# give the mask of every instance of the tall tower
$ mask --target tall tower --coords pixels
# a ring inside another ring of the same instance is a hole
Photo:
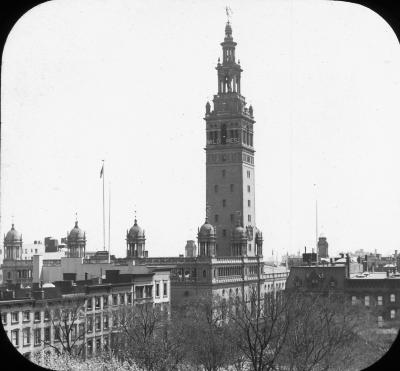
[[[225,37],[222,43],[222,63],[218,58],[217,71],[217,80],[218,92],[213,99],[213,110],[211,110],[211,104],[207,101],[205,118],[206,124],[206,201],[210,208],[210,223],[216,227],[216,256],[225,256],[240,255],[255,256],[260,249],[256,249],[255,233],[256,235],[255,205],[253,127],[255,123],[252,106],[247,108],[244,96],[241,95],[241,68],[240,61],[236,62],[235,49],[237,44],[233,41],[231,24],[228,20],[225,29]],[[237,225],[245,228],[247,240],[245,249],[233,248],[234,232]]]

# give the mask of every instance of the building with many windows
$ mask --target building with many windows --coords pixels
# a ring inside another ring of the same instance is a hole
[[[338,293],[345,295],[355,304],[360,302],[367,307],[373,307],[376,309],[378,325],[384,327],[391,328],[394,322],[399,320],[400,312],[400,274],[387,272],[371,273],[367,272],[363,272],[362,265],[358,263],[352,263],[348,254],[346,258],[346,263],[332,263],[321,265],[297,266],[293,266],[290,270],[286,285],[286,291],[294,290],[321,294]]]
[[[65,346],[66,340],[63,327],[59,325],[64,313],[68,313],[69,332],[69,341],[74,344],[74,351],[80,351],[89,356],[108,350],[113,342],[113,337],[117,330],[118,317],[123,306],[145,305],[159,306],[162,311],[170,313],[170,286],[168,269],[155,267],[151,268],[140,267],[139,271],[131,268],[131,273],[122,273],[118,270],[105,271],[105,279],[74,281],[58,281],[53,284],[34,284],[32,288],[21,289],[17,287],[0,289],[0,310],[2,324],[10,340],[20,353],[28,357],[33,353],[45,349],[49,351],[55,347],[60,348]]]

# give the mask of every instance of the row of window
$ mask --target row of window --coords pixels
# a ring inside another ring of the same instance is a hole
[[[383,297],[382,295],[378,295],[377,298],[376,303],[378,306],[382,306],[383,304]],[[364,298],[364,302],[365,306],[370,306],[371,302],[370,301],[370,296],[368,295],[367,294]],[[389,298],[389,302],[391,303],[395,303],[396,301],[396,299],[395,294],[390,294]],[[352,303],[354,306],[357,302],[357,298],[356,296],[352,296]]]
[[[235,143],[240,141],[240,136],[243,143],[248,145],[253,146],[253,134],[247,131],[243,131],[236,129],[231,130],[227,130],[226,127],[222,126],[220,134],[219,131],[208,131],[206,134],[207,139],[207,143],[212,144],[225,144],[231,142]]]
[[[232,267],[219,267],[218,270],[218,275],[219,277],[228,276],[241,276],[243,271],[241,266],[234,266]]]
[[[168,289],[167,282],[163,281],[163,297],[167,297],[168,295]],[[160,283],[158,282],[156,282],[156,297],[160,297],[161,296],[160,289]]]
[[[22,331],[22,346],[31,346],[31,337],[32,333],[31,328],[25,328],[21,331],[18,329],[12,330],[10,339],[13,345],[17,348],[20,344],[20,334]],[[33,336],[34,346],[40,346],[45,342],[50,343],[51,339],[50,335],[51,331],[50,326],[45,328],[41,328],[33,329]],[[41,336],[43,332],[43,337]],[[7,330],[6,333],[7,335]]]
[[[275,285],[272,283],[269,284],[265,284],[265,290],[272,290],[274,287],[274,285],[276,289],[283,290],[285,287],[285,282],[276,282]]]
[[[11,318],[11,324],[18,324],[20,319],[20,311],[10,312]],[[31,311],[27,310],[22,312],[22,321],[25,322],[30,322],[31,320]],[[34,322],[40,322],[42,316],[40,311],[37,311],[33,312],[34,316],[33,315]],[[8,314],[9,313],[5,312],[1,314],[1,320],[3,324],[3,325],[7,325],[8,321]],[[48,311],[44,311],[44,320],[47,321],[50,319],[50,315]]]
[[[219,219],[219,215],[217,214],[215,214],[214,217],[214,222],[217,223],[218,223]],[[235,219],[235,215],[234,214],[230,214],[230,220],[232,223],[236,220],[233,219]],[[251,222],[251,214],[248,214],[248,222]],[[249,205],[250,207],[250,199],[248,203]]]
[[[93,332],[93,323],[95,332],[109,329],[109,318],[108,314],[104,314],[103,317],[100,315],[86,317],[87,327],[87,332],[89,333]],[[17,329],[11,331],[11,340],[14,346],[18,347],[20,344],[20,332],[22,332],[23,347],[31,345],[31,328],[25,328],[21,330]],[[33,329],[34,346],[38,346],[42,344],[42,342],[47,343],[51,343],[51,327],[50,326],[43,328],[37,328]],[[72,325],[70,336],[72,341],[76,339],[79,336],[83,336],[85,333],[85,324],[83,323]],[[65,334],[60,332],[60,327],[56,326],[54,328],[54,342],[60,341]],[[116,327],[118,323],[118,313],[113,313],[112,317],[113,327]]]
[[[38,249],[35,249],[35,254],[39,253],[38,252]],[[28,252],[26,248],[25,250],[25,254],[28,254]],[[31,253],[33,253],[33,249],[31,249]]]
[[[93,300],[94,302],[94,307],[96,310],[108,308],[109,304],[109,299],[108,295],[103,295],[105,296],[98,296],[87,299],[86,308],[89,311],[93,310]],[[125,298],[125,293],[121,293],[119,294],[113,294],[111,297],[113,307],[114,306],[119,305],[132,304],[132,293],[127,293],[126,296],[126,301]],[[103,305],[101,308],[101,298],[103,298]]]
[[[98,296],[91,298],[87,299],[86,308],[89,311],[93,310],[93,302],[94,304],[94,308],[97,310],[108,308],[109,304],[109,298],[108,294],[103,296]],[[131,292],[127,293],[113,294],[111,296],[111,305],[115,306],[119,305],[123,305],[127,304],[131,306],[133,297]],[[152,298],[153,294],[153,285],[146,285],[144,286],[135,286],[135,296],[137,299],[148,298]],[[156,284],[156,297],[157,295],[157,290],[158,284]],[[165,296],[167,296],[167,292],[165,289]],[[104,300],[101,304],[101,297]],[[164,286],[168,285],[165,281]]]

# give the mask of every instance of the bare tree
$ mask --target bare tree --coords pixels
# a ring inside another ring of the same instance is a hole
[[[233,356],[232,347],[228,334],[229,330],[224,311],[223,303],[211,296],[204,295],[188,300],[185,304],[180,316],[185,325],[185,331],[184,336],[186,340],[185,345],[188,356],[188,361],[195,367],[201,367],[208,371],[216,371],[230,364]]]
[[[304,371],[333,369],[335,364],[348,364],[351,360],[350,353],[345,351],[353,345],[357,338],[357,332],[360,326],[360,312],[350,305],[343,295],[333,295],[323,296],[315,294],[299,293],[291,293],[287,299],[290,304],[288,312],[290,325],[284,351],[280,361],[291,370]]]
[[[235,309],[231,311],[230,320],[231,330],[230,334],[232,342],[245,358],[253,371],[262,371],[275,370],[277,366],[277,362],[282,350],[289,330],[288,303],[285,297],[280,295],[266,295],[262,301],[259,295],[258,290],[254,288],[250,291],[249,302],[237,300],[235,304]]]
[[[184,352],[182,348],[184,340],[182,334],[183,328],[181,324],[168,317],[168,313],[150,304],[146,304],[140,305],[138,304],[134,306],[128,306],[122,307],[119,311],[119,320],[117,340],[113,347],[117,355],[127,360],[135,362],[140,367],[148,371],[158,371],[177,370],[184,357]]]
[[[43,341],[44,346],[52,348],[59,354],[66,353],[78,356],[83,354],[84,346],[84,341],[86,332],[85,319],[85,300],[84,295],[76,294],[76,295],[65,297],[56,305],[51,306],[47,305],[45,308],[45,320],[48,320],[51,326],[46,327]],[[51,341],[51,331],[54,335],[54,342]],[[45,334],[47,330],[49,333]]]

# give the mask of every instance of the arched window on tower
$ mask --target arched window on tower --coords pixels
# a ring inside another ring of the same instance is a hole
[[[226,124],[223,124],[221,128],[221,144],[226,144],[227,137],[227,133]]]

